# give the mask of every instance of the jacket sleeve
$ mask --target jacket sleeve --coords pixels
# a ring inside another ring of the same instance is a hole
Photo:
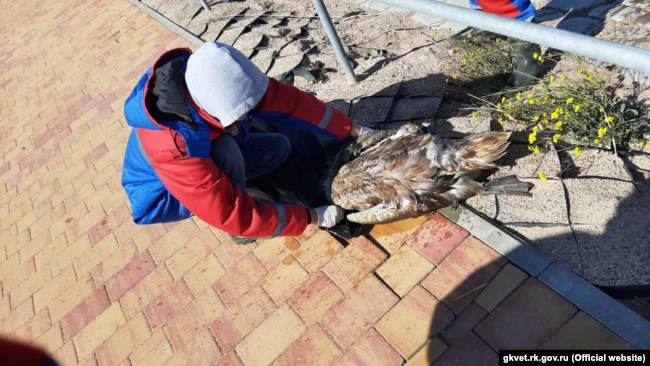
[[[249,237],[293,236],[301,234],[309,222],[309,217],[306,207],[298,205],[285,205],[256,201],[240,188],[232,183],[228,177],[218,169],[211,158],[181,157],[176,155],[177,151],[169,150],[158,150],[143,138],[143,147],[148,153],[151,164],[161,181],[173,196],[195,215],[207,223],[230,234]]]
[[[352,127],[352,122],[349,117],[339,110],[327,105],[312,95],[289,85],[270,78],[266,93],[255,108],[257,112],[263,114],[266,118],[290,120],[305,124],[310,127],[316,127],[326,131],[341,139],[347,137]]]

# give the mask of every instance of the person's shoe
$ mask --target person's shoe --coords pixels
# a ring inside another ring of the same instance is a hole
[[[240,245],[244,245],[254,243],[257,239],[255,238],[243,237],[232,235],[230,235],[232,239],[236,244]]]
[[[519,87],[531,85],[537,83],[537,77],[542,73],[543,67],[542,63],[534,58],[535,53],[541,57],[541,49],[539,45],[518,40],[513,40],[513,49],[515,53],[515,68],[509,77],[508,82],[511,86]]]

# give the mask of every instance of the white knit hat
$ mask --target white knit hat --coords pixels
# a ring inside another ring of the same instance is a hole
[[[236,49],[228,45],[215,42],[206,42],[189,57],[185,74],[185,80],[190,94],[195,103],[211,115],[217,118],[224,127],[228,126],[247,113],[258,103],[265,93],[268,85],[268,77],[260,70],[244,55]]]

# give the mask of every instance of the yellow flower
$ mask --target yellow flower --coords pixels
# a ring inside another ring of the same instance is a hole
[[[577,112],[581,109],[581,106],[579,105],[575,105],[574,107],[574,111]]]
[[[478,114],[477,112],[473,112],[471,116],[472,119],[476,119],[478,118]]]
[[[549,78],[551,83],[555,82],[556,79],[555,76],[550,76],[550,78]]]
[[[496,107],[497,107],[497,110],[501,110],[502,108],[502,107],[501,103],[498,103]]]
[[[517,93],[516,95],[516,99],[519,100],[523,97],[522,96],[521,93]]]
[[[609,123],[613,122],[614,118],[612,116],[608,116],[605,118],[605,122],[608,123]]]
[[[567,78],[566,75],[561,75],[560,79],[562,80],[560,81],[566,81]]]
[[[557,119],[559,116],[560,115],[556,112],[553,112],[551,115],[551,119]]]
[[[650,142],[648,143],[646,143],[645,147],[646,149],[650,149]]]
[[[557,143],[561,137],[561,134],[554,134],[553,137],[553,143]]]
[[[546,182],[547,180],[547,179],[544,173],[542,172],[541,171],[538,175],[539,179],[543,182]]]
[[[538,155],[540,152],[540,150],[538,146],[535,146],[533,149],[533,151],[534,155]]]
[[[537,133],[533,132],[529,134],[528,138],[529,144],[531,144],[535,142],[537,137]]]
[[[595,144],[599,144],[600,143],[600,139],[597,138],[593,140],[594,145]]]
[[[607,128],[605,127],[601,128],[599,128],[598,131],[598,137],[600,138],[604,137],[607,132]]]
[[[569,97],[571,98],[566,99],[566,104],[572,104],[574,102],[574,98],[573,97]]]
[[[536,61],[537,60],[539,56],[540,55],[536,52],[533,53],[533,57]]]
[[[539,115],[537,115],[533,117],[533,121],[537,122],[539,119]]]
[[[563,123],[561,121],[557,121],[559,122],[556,122],[554,126],[554,130],[558,130],[562,127]]]
[[[578,147],[576,146],[574,150],[575,155],[578,157],[582,155],[583,154],[582,150]]]
[[[532,130],[533,133],[537,134],[539,132],[539,128],[538,126],[534,126]]]
[[[531,105],[533,105],[535,103],[533,99],[528,99],[528,103]]]

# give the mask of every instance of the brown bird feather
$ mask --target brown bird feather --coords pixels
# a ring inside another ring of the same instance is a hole
[[[460,140],[450,140],[425,132],[420,126],[408,124],[395,131],[374,131],[350,143],[336,159],[348,161],[339,168],[331,182],[331,201],[347,210],[361,210],[347,215],[347,220],[365,224],[385,223],[432,212],[447,206],[455,206],[460,202],[483,191],[483,185],[471,178],[477,171],[494,168],[493,162],[503,156],[509,144],[510,133],[498,132],[471,134]]]

